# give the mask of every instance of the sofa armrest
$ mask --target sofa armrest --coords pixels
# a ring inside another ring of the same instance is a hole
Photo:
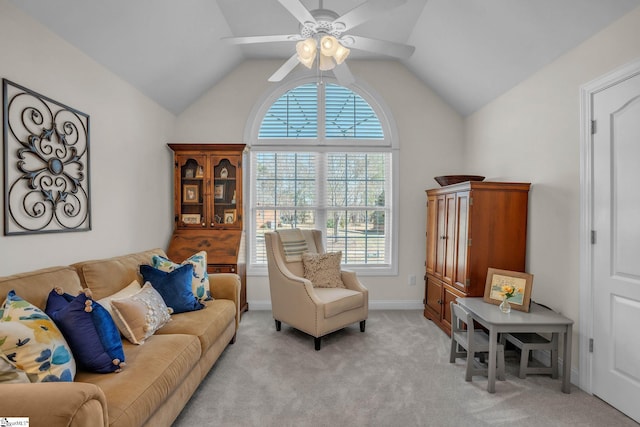
[[[50,382],[46,383],[20,384],[3,385],[2,396],[2,417],[28,417],[30,425],[36,426],[43,425],[60,426],[95,427],[99,426],[108,427],[109,423],[105,395],[99,387],[93,384],[76,382]]]
[[[232,300],[236,306],[236,332],[238,328],[240,320],[240,300],[241,280],[239,275],[232,273],[216,273],[214,274],[209,274],[209,279],[211,296],[215,299],[225,299]]]

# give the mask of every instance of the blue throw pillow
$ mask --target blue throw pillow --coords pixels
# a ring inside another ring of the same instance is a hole
[[[140,265],[140,271],[145,283],[149,281],[162,297],[167,307],[172,308],[174,314],[179,313],[193,311],[202,309],[204,306],[194,295],[192,289],[193,265],[188,263],[170,272],[165,272],[148,265]]]
[[[124,366],[125,358],[119,331],[107,310],[84,293],[74,296],[64,293],[59,289],[55,289],[50,292],[45,310],[58,327],[67,341],[78,365],[86,371],[101,373],[119,372]]]

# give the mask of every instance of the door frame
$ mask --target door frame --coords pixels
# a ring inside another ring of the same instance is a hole
[[[593,256],[593,246],[591,242],[591,237],[593,226],[593,144],[591,128],[591,122],[593,118],[593,96],[597,93],[625,80],[640,74],[640,58],[601,76],[581,86],[580,91],[580,241],[580,306],[579,313],[580,319],[579,338],[579,387],[592,395],[593,361],[593,354],[590,350],[589,339],[593,337],[594,295],[592,266]]]

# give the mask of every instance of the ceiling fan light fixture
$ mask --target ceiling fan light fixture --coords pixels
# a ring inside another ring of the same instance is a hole
[[[307,68],[311,68],[313,64],[316,54],[317,49],[315,39],[309,38],[304,40],[300,41],[296,44],[296,49],[297,55],[299,62],[306,66]]]
[[[326,36],[322,37],[320,45],[322,54],[328,56],[334,56],[338,48],[339,44],[336,38],[327,34]]]
[[[319,58],[319,69],[323,71],[328,71],[334,69],[336,65],[331,56],[323,55],[325,54],[320,53]]]
[[[343,63],[345,59],[349,56],[351,50],[347,48],[338,43],[337,44],[338,46],[333,56],[335,60],[338,65]]]

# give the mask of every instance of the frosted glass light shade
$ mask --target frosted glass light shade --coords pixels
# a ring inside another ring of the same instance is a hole
[[[316,43],[314,39],[310,38],[300,41],[296,45],[296,50],[298,57],[299,62],[300,62],[308,68],[311,68],[316,55]]]
[[[336,65],[331,56],[323,55],[325,54],[320,53],[319,58],[319,69],[323,71],[325,71],[332,70]]]
[[[338,48],[339,44],[336,38],[330,35],[322,37],[320,45],[322,54],[328,56],[333,56]]]
[[[336,51],[333,56],[337,64],[342,64],[344,61],[348,56],[351,50],[339,44],[337,45]]]

